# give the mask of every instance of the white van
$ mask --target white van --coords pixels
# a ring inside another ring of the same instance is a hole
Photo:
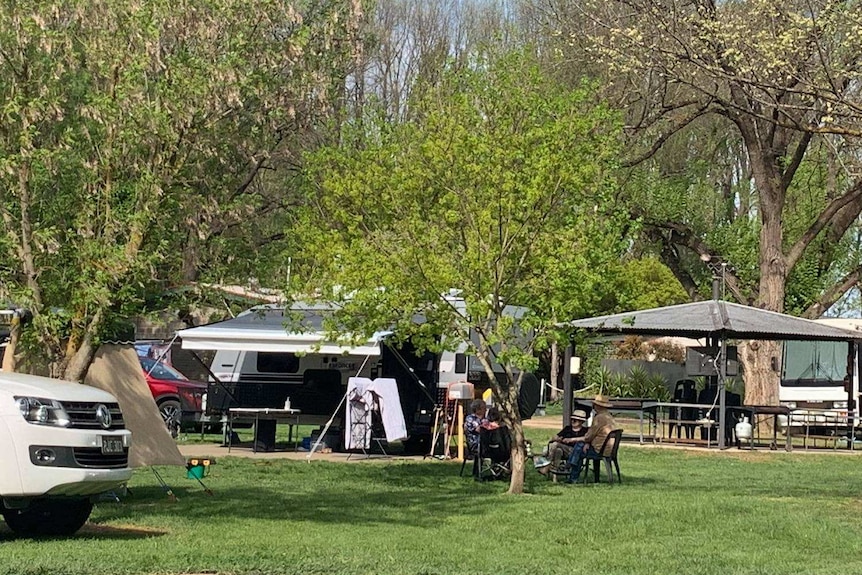
[[[0,511],[10,529],[19,534],[29,536],[52,535],[68,535],[77,531],[88,519],[95,499],[102,494],[122,492],[132,473],[127,463],[132,435],[125,428],[123,417],[116,399],[110,394],[90,386],[24,374],[0,372],[0,505]]]

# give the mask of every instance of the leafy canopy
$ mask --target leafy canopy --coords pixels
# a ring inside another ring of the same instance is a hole
[[[480,335],[473,351],[504,364],[528,365],[554,322],[590,313],[601,298],[605,263],[617,261],[625,247],[621,233],[623,220],[608,210],[618,131],[617,114],[597,101],[590,85],[568,90],[542,74],[529,58],[518,52],[498,58],[478,58],[470,69],[448,69],[438,84],[422,90],[411,120],[394,126],[375,122],[347,127],[341,141],[353,144],[321,149],[307,160],[308,173],[315,186],[317,218],[312,218],[308,254],[321,267],[311,280],[326,298],[346,296],[345,310],[357,331],[367,333],[384,325],[395,326],[395,332],[433,349],[437,334],[452,336],[451,342],[461,340],[471,327]],[[524,305],[531,309],[519,322],[536,336],[517,349],[510,345],[520,335],[510,319],[502,319],[504,305]],[[456,309],[444,295],[454,288],[464,300],[464,310]],[[428,321],[420,326],[413,321],[413,314],[422,312]]]

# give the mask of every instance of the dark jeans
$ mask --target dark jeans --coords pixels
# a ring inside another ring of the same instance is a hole
[[[594,457],[598,456],[598,452],[594,449],[592,445],[588,445],[586,450],[584,450],[584,442],[579,442],[574,445],[574,449],[568,461],[570,466],[570,470],[569,481],[573,482],[577,482],[583,461],[586,457]]]

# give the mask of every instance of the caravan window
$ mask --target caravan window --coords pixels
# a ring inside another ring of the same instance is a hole
[[[257,352],[257,369],[258,373],[298,373],[300,365],[299,357],[291,353],[283,353]]]
[[[846,373],[848,346],[847,342],[809,341],[787,341],[784,348],[783,361],[784,367],[780,385],[788,387],[812,386],[821,387],[829,387],[840,385]]]

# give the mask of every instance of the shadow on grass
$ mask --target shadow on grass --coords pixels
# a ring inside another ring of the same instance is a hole
[[[134,540],[147,539],[167,535],[167,531],[157,529],[126,525],[106,525],[87,523],[72,537],[78,539],[121,540]],[[0,542],[7,541],[29,539],[17,535],[4,526],[0,525]],[[38,541],[56,540],[61,541],[68,540],[69,536],[57,536],[55,537],[38,537]]]
[[[174,480],[174,470],[161,472],[179,501],[173,503],[153,478],[144,473],[120,506],[105,506],[100,511],[99,520],[123,523],[125,518],[145,516],[162,517],[169,521],[172,516],[191,521],[234,521],[244,518],[305,521],[333,524],[375,524],[396,522],[407,526],[432,527],[439,522],[441,517],[462,515],[464,508],[475,501],[506,490],[507,483],[478,483],[467,477],[457,477],[457,468],[450,465],[369,465],[257,461],[249,465],[247,461],[220,464],[220,472],[202,480],[214,493],[210,497],[198,486]]]
[[[203,480],[214,494],[208,497],[201,488],[180,483],[170,486],[180,501],[172,503],[158,484],[135,485],[121,506],[103,508],[99,520],[123,523],[126,518],[150,516],[169,521],[172,516],[184,521],[220,523],[246,519],[285,520],[356,525],[397,524],[408,527],[433,528],[447,517],[462,517],[465,509],[487,506],[490,500],[496,506],[520,505],[523,499],[501,497],[508,489],[508,481],[476,482],[469,476],[458,476],[460,464],[396,463],[389,465],[367,465],[320,463],[316,464],[276,461],[257,461],[250,464],[246,462],[226,462],[218,474]],[[646,476],[624,476],[622,484],[592,483],[592,476],[586,484],[570,485],[552,483],[538,477],[528,477],[526,487],[529,493],[541,496],[576,496],[580,490],[623,490],[629,487],[642,487],[656,483],[656,479]]]

